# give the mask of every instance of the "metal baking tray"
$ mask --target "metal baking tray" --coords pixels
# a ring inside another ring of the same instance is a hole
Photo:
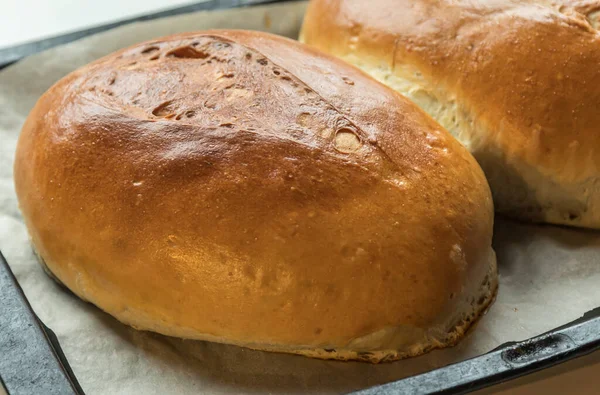
[[[511,380],[593,352],[600,349],[600,307],[587,313],[581,318],[543,334],[521,342],[506,343],[483,355],[404,379],[355,392],[355,394],[462,394]],[[85,394],[74,375],[54,333],[40,321],[33,311],[17,281],[4,258],[0,252],[0,395],[3,389],[8,395],[33,394]],[[212,10],[251,6],[259,4],[275,3],[280,0],[210,0],[166,11],[149,14],[18,46],[0,49],[0,69],[32,54],[128,23],[205,10]]]

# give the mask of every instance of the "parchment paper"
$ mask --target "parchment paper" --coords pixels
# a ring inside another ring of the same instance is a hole
[[[320,361],[298,356],[252,351],[238,347],[170,338],[151,333],[137,331],[123,325],[93,306],[82,302],[49,279],[37,263],[29,245],[25,229],[17,207],[12,177],[12,166],[16,141],[23,121],[39,96],[58,79],[79,66],[127,45],[171,33],[220,27],[265,30],[292,37],[298,34],[305,3],[292,3],[208,13],[198,13],[129,25],[33,56],[0,72],[0,246],[37,314],[57,335],[74,371],[87,394],[115,394],[270,393],[340,393],[391,381],[484,353],[507,341],[521,340],[541,333],[579,317],[585,312],[600,305],[600,233],[559,227],[526,225],[497,218],[494,242],[500,269],[500,290],[496,302],[474,330],[456,347],[431,353],[421,357],[382,365]]]

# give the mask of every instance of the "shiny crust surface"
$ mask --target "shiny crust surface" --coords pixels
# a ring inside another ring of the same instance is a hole
[[[461,141],[466,141],[488,174],[488,167],[502,167],[503,176],[488,175],[497,205],[502,211],[521,210],[517,187],[510,191],[500,191],[508,178],[524,184],[525,192],[537,196],[534,210],[551,211],[547,221],[600,228],[600,38],[600,1],[523,1],[493,0],[489,1],[379,0],[368,2],[357,0],[312,0],[308,8],[302,33],[304,42],[341,57],[354,56],[363,60],[371,67],[389,68],[392,75],[400,70],[414,70],[414,84],[432,85],[431,93],[446,105],[459,104],[460,111],[468,115],[468,122],[460,126]],[[515,212],[516,217],[535,217],[535,213]]]
[[[284,351],[338,348],[365,352],[405,347],[441,339],[467,319],[480,313],[495,292],[495,261],[491,247],[493,212],[490,190],[481,170],[470,154],[432,119],[407,100],[355,68],[294,41],[261,33],[238,31],[209,31],[171,36],[119,51],[68,75],[42,96],[26,121],[17,147],[15,179],[20,206],[35,247],[52,273],[79,296],[133,326],[170,335],[211,340]],[[355,342],[360,338],[390,328],[413,335]]]

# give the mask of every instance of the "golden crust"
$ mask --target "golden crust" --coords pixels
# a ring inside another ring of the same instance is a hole
[[[491,247],[493,212],[490,192],[482,171],[470,154],[433,120],[407,100],[351,66],[290,40],[256,32],[209,31],[172,36],[127,48],[91,64],[62,79],[41,97],[24,125],[16,153],[15,180],[20,206],[34,244],[51,272],[71,290],[129,325],[170,335],[211,340],[257,348],[319,356],[318,349],[344,350],[339,358],[359,358],[360,352],[374,352],[373,362],[385,358],[380,352],[392,350],[400,357],[416,347],[457,338],[467,317],[478,315],[494,293],[496,281],[495,261]]]
[[[600,1],[498,1],[379,0],[372,2],[330,0],[312,0],[307,9],[302,34],[304,42],[350,61],[412,99],[446,127],[476,156],[488,177],[498,211],[528,219],[596,228],[600,227],[600,71],[600,35],[597,30]]]

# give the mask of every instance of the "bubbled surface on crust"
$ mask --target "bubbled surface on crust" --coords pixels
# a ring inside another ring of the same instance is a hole
[[[177,35],[130,47],[73,72],[53,86],[39,101],[25,123],[16,152],[15,179],[20,206],[35,247],[51,272],[74,292],[131,326],[176,336],[224,342],[271,350],[307,354],[319,349],[346,349],[350,358],[359,359],[359,353],[443,346],[486,307],[495,293],[496,271],[491,242],[493,213],[490,191],[481,170],[470,154],[443,129],[409,101],[354,68],[293,41],[262,33],[238,31],[210,31]],[[378,357],[361,358],[376,361],[386,358],[381,352]]]
[[[497,210],[517,217],[562,224],[600,228],[600,67],[600,35],[598,28],[600,0],[569,1],[499,0],[488,1],[380,0],[365,2],[354,0],[312,0],[308,8],[302,32],[302,41],[348,60],[410,98],[429,113],[471,150],[488,176]]]

